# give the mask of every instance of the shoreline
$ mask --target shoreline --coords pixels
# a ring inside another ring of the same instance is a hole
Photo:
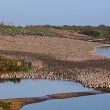
[[[72,98],[85,96],[94,95],[104,94],[105,93],[97,92],[76,92],[72,93],[64,93],[52,94],[40,97],[34,97],[30,98],[32,97],[28,98],[20,98],[6,99],[0,99],[1,102],[6,103],[10,103],[10,108],[7,110],[18,110],[25,106],[26,105],[35,103],[39,103],[45,101],[57,99],[60,99],[58,100],[63,99]]]
[[[91,51],[100,44],[96,43],[78,40],[72,40],[64,38],[60,39],[61,38],[48,38],[50,37],[43,38],[27,37],[29,38],[24,37],[20,37],[20,38],[12,38],[13,40],[14,39],[15,43],[13,44],[9,42],[5,42],[4,49],[0,50],[0,54],[5,57],[7,58],[16,59],[23,59],[27,61],[31,61],[32,63],[33,69],[27,73],[23,73],[19,72],[0,74],[0,78],[3,79],[42,79],[61,80],[79,82],[85,86],[89,87],[90,88],[110,88],[110,73],[109,75],[110,69],[109,70],[110,59],[108,58],[99,56],[91,54]],[[3,40],[0,45],[4,44]],[[11,40],[11,36],[10,38],[9,36],[8,40]],[[26,48],[25,46],[25,42],[27,46]],[[22,48],[17,48],[20,46]],[[39,50],[41,52],[38,54]],[[26,43],[29,40],[31,40],[27,43]],[[41,41],[42,42],[44,43],[42,45]]]
[[[29,53],[28,54],[20,52],[15,53],[17,54],[11,56],[10,58],[14,58],[19,59],[19,57],[18,53],[19,53],[21,57],[23,53],[23,58],[21,59],[32,61],[33,69],[26,73],[24,72],[19,72],[0,74],[0,78],[3,79],[41,79],[58,80],[62,80],[78,82],[82,84],[87,87],[96,89],[97,88],[110,88],[109,86],[110,84],[110,76],[109,72],[110,70],[109,68],[110,60],[106,59],[97,59],[89,60],[75,61],[71,61],[57,60],[54,58],[47,55],[40,55]],[[10,53],[8,52],[7,52],[8,54]],[[10,56],[8,55],[7,55],[8,57]],[[102,78],[99,77],[102,76]],[[18,54],[18,58],[17,56]]]

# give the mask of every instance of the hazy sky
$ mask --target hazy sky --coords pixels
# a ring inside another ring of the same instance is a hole
[[[3,21],[9,23],[13,23],[17,25],[21,25],[36,24],[44,24],[61,25],[65,24],[72,25],[97,25],[101,24],[110,25],[110,0],[0,0],[0,21]]]

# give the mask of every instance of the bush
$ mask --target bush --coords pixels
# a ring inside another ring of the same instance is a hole
[[[83,30],[85,31],[81,31],[80,33],[88,36],[95,37],[100,37],[100,33],[98,31],[90,30]]]
[[[31,68],[31,63],[30,62],[26,62],[22,60],[12,60],[1,58],[0,59],[0,71],[5,71],[3,72],[7,71],[5,72],[19,71],[29,71]]]

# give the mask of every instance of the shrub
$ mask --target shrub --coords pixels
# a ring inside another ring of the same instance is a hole
[[[95,37],[100,37],[100,33],[98,31],[92,30],[83,30],[85,31],[81,31],[80,33],[88,36]]]
[[[0,58],[0,71],[5,71],[3,72],[7,71],[5,72],[18,71],[16,72],[21,71],[29,71],[31,68],[31,63],[30,62],[26,62],[23,60],[12,60],[8,59]]]

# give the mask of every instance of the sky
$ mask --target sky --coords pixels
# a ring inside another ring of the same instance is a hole
[[[110,25],[110,0],[0,0],[0,22],[4,21],[3,22],[16,25],[48,25],[46,24],[53,25],[99,25],[101,24]]]

